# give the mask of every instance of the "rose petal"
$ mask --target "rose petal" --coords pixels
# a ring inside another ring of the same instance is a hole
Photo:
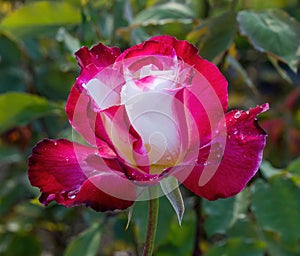
[[[118,81],[114,81],[113,77],[114,78],[116,77],[115,72],[111,72],[110,77],[106,76],[102,70],[101,74],[98,75],[100,79],[95,78],[91,79],[88,83],[84,85],[84,87],[89,95],[94,101],[97,106],[101,109],[105,109],[111,106],[120,104],[120,93],[121,87],[122,86],[118,85]],[[120,88],[118,91],[116,87]],[[114,87],[115,85],[115,88],[111,88]]]
[[[198,49],[194,46],[186,41],[178,40],[176,38],[166,35],[162,36],[156,36],[149,39],[149,41],[156,41],[159,43],[170,45],[174,48],[178,57],[188,64],[196,69],[206,78],[209,83],[213,88],[218,96],[219,100],[225,112],[227,110],[228,102],[227,81],[216,66],[210,62],[206,60],[201,58],[198,54]]]
[[[110,140],[110,142],[113,146],[118,155],[124,164],[134,168],[136,167],[141,169],[142,171],[149,172],[149,159],[148,154],[141,137],[136,131],[132,125],[129,119],[124,105],[114,106],[107,109],[101,111],[97,113],[97,119],[95,125],[96,136],[102,136],[103,133],[106,132]]]
[[[76,57],[79,65],[82,69],[86,67],[90,64],[94,64],[98,67],[105,67],[110,65],[114,63],[115,59],[121,54],[120,49],[117,47],[108,47],[104,45],[101,43],[98,44],[89,49],[85,46],[79,49],[75,54]]]
[[[125,107],[131,124],[141,137],[143,142],[147,149],[150,161],[150,164],[157,165],[165,165],[167,166],[174,165],[178,159],[180,147],[179,124],[176,123],[175,114],[172,107],[174,99],[174,96],[164,92],[149,91],[135,96],[125,102]]]
[[[98,153],[97,149],[76,144],[76,148],[80,151],[80,154],[75,155],[73,143],[65,139],[55,140],[45,139],[37,144],[33,149],[32,154],[29,159],[29,178],[33,186],[39,186],[43,192],[53,193],[62,190],[73,190],[75,189],[86,180],[86,174],[81,170],[81,166],[77,162],[82,162],[87,156]],[[84,166],[87,174],[94,171],[87,166]]]
[[[90,81],[96,77],[98,73],[106,67],[114,63],[116,57],[120,54],[120,50],[116,47],[107,47],[100,43],[90,49],[83,47],[75,53],[79,66],[82,68],[80,76],[77,78],[76,82],[72,88],[66,104],[66,112],[68,116],[70,122],[74,129],[78,132],[92,145],[96,145],[97,143],[95,137],[88,121],[89,117],[87,117],[87,108],[90,107],[91,102],[89,98],[84,91],[84,86],[86,86]],[[106,74],[109,72],[104,72],[102,74]],[[98,144],[102,143],[98,141]]]
[[[87,206],[92,208],[97,211],[104,211],[123,210],[131,206],[136,198],[136,194],[134,185],[124,176],[117,174],[113,172],[107,172],[91,177],[84,182],[81,188],[77,194],[70,195],[66,198],[61,196],[56,198],[57,202],[69,207],[83,204]]]
[[[190,174],[187,179],[183,180],[184,174],[179,172],[176,176],[182,181],[185,186],[196,194],[210,200],[229,197],[234,195],[241,191],[246,185],[249,180],[254,176],[258,169],[262,159],[263,150],[266,140],[266,134],[260,127],[257,122],[256,116],[268,109],[268,103],[249,110],[245,112],[240,110],[230,112],[226,115],[227,137],[228,137],[224,153],[222,157],[219,165],[215,165],[206,161],[209,154],[210,147],[201,148],[199,152],[199,157],[198,162]]]
[[[73,86],[67,101],[66,108],[66,112],[68,116],[71,125],[90,145],[99,147],[104,151],[111,156],[115,156],[115,152],[113,150],[106,141],[107,137],[97,137],[94,130],[96,119],[96,113],[93,111],[91,109],[92,104],[89,96],[82,93],[78,90],[76,86]]]
[[[177,118],[182,127],[185,123],[185,127],[180,128],[186,135],[188,143],[187,148],[194,148],[194,144],[203,146],[211,139],[212,131],[212,126],[216,126],[216,124],[220,119],[219,117],[217,122],[216,119],[221,115],[211,115],[211,119],[214,120],[210,122],[210,115],[213,112],[209,110],[207,105],[207,112],[200,97],[193,93],[187,88],[183,88],[183,89],[177,92],[175,96],[176,98],[181,104],[175,102],[174,107],[175,108],[174,113],[177,114]],[[218,105],[213,102],[215,101],[210,101],[209,105],[216,106]]]
[[[173,45],[168,45],[167,43],[154,41],[150,40],[148,40],[143,43],[133,46],[132,47],[125,50],[116,60],[116,62],[121,61],[121,60],[135,57],[144,56],[149,56],[153,57],[155,55],[164,55],[169,57],[172,58],[176,56],[175,52],[172,46]],[[148,59],[151,61],[149,64],[157,64],[152,62],[156,60],[153,58]],[[136,67],[136,69],[140,69],[142,67]],[[143,67],[145,63],[143,60]]]
[[[107,178],[98,178],[95,176],[106,174],[102,177],[111,177],[110,184],[119,183],[122,175],[126,190],[129,182],[122,173],[112,170],[106,165],[105,161],[110,161],[110,156],[108,156],[102,151],[63,139],[57,140],[51,140],[47,139],[38,143],[34,149],[29,159],[29,179],[32,185],[39,187],[42,193],[40,200],[42,203],[47,204],[54,200],[63,205],[68,206],[83,204],[90,206],[96,210],[103,210],[122,209],[131,203],[115,197],[102,191],[99,192],[95,187],[106,188],[103,179],[107,184]],[[95,166],[90,166],[86,160],[90,156],[98,156],[97,168],[95,171]],[[134,189],[132,186],[133,191],[129,189],[127,194],[123,191],[124,195],[132,196]],[[121,191],[123,186],[119,186]],[[111,200],[112,203],[108,205]]]

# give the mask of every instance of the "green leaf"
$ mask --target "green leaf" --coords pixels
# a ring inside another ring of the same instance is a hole
[[[2,34],[0,32],[0,54],[1,58],[0,65],[16,64],[19,63],[22,56],[22,53],[20,48],[18,42],[14,40],[15,39],[8,36],[10,35]]]
[[[288,249],[290,248],[283,248],[281,244],[279,243],[278,242],[278,234],[271,232],[265,231],[263,235],[264,240],[267,242],[267,247],[268,255],[275,256],[299,256],[299,253],[297,252],[292,252]]]
[[[297,185],[298,186],[300,187],[300,158],[298,158],[296,159],[290,163],[287,169],[288,173],[292,175],[291,178]]]
[[[0,190],[0,215],[3,216],[9,212],[12,208],[19,201],[24,197],[24,192],[26,195],[26,190],[24,186],[20,186],[20,181],[16,179],[12,178],[10,179],[6,179],[4,183],[4,184],[1,185]],[[2,171],[5,168],[1,168]]]
[[[132,23],[132,26],[136,26],[140,25],[144,26],[153,25],[163,25],[167,23],[178,22],[187,23],[191,23],[193,18],[194,18],[194,14],[190,8],[183,4],[175,3],[176,2],[171,2],[169,3],[164,4],[160,5],[157,5],[151,8],[141,11],[134,19]]]
[[[56,40],[60,42],[63,42],[68,50],[73,54],[80,48],[80,43],[78,39],[74,37],[69,33],[68,32],[64,27],[61,27],[58,31],[56,36]]]
[[[157,255],[162,256],[172,256],[174,255],[179,256],[183,256],[192,255],[192,252],[194,243],[194,239],[190,239],[195,233],[195,215],[193,211],[187,211],[183,220],[182,226],[179,226],[175,218],[173,218],[165,240],[164,241],[158,240],[162,242],[159,246],[157,250]]]
[[[241,78],[243,82],[243,84],[245,84],[251,89],[253,93],[258,94],[257,90],[255,86],[252,81],[248,75],[246,71],[243,67],[239,62],[238,60],[233,57],[227,54],[226,61],[237,73]]]
[[[271,179],[269,185],[261,180],[256,181],[252,187],[252,209],[257,221],[262,228],[267,231],[271,231],[277,234],[278,239],[277,243],[281,244],[293,251],[299,252],[298,242],[300,239],[300,221],[299,223],[300,215],[300,190],[292,181],[279,176],[276,176]]]
[[[244,218],[250,204],[250,194],[248,189],[246,187],[246,189],[238,194],[233,198],[235,198],[233,206],[233,210],[231,222],[230,222],[229,226],[232,227],[239,219],[243,219]]]
[[[238,220],[236,222],[228,231],[226,234],[228,237],[233,238],[241,238],[249,240],[252,240],[257,239],[258,235],[257,234],[257,229],[256,224],[255,222],[250,220],[250,218],[246,215],[245,214],[244,218],[241,218]]]
[[[74,81],[74,72],[68,71],[63,71],[61,66],[59,68],[59,63],[55,63],[46,63],[40,64],[38,68],[36,68],[36,73],[39,78],[35,85],[40,95],[45,97],[50,100],[54,100],[56,101],[61,100],[65,100],[68,96],[72,85]]]
[[[30,94],[16,93],[13,92],[0,95],[0,110],[1,108],[0,117],[0,133],[5,131],[16,126],[25,125],[34,119],[47,115],[52,114],[58,114],[62,113],[61,108],[56,104],[52,103],[48,101],[44,98],[34,95]]]
[[[73,6],[63,1],[59,2],[47,1],[39,1],[26,4],[21,7],[3,19],[0,25],[0,30],[3,30],[18,36],[32,35],[38,32],[43,32],[51,27],[58,27],[64,25],[72,25],[80,23],[81,19],[80,9]]]
[[[14,147],[9,147],[6,145],[1,145],[0,143],[0,166],[7,164],[14,163],[15,163],[22,160],[23,157],[22,156],[20,152],[21,151]]]
[[[6,256],[28,255],[37,256],[41,255],[42,249],[40,242],[35,236],[28,234],[16,234],[13,238],[8,246],[7,250],[5,253]]]
[[[287,169],[287,171],[291,173],[300,175],[300,157],[296,159],[290,163]]]
[[[285,71],[279,64],[279,59],[275,58],[270,55],[271,56],[268,56],[270,61],[281,77],[287,81],[288,83],[293,84],[293,82],[286,69]]]
[[[97,254],[99,247],[100,243],[101,231],[100,224],[96,223],[91,226],[91,227],[80,233],[78,237],[74,238],[68,246],[65,252],[64,251],[64,256],[83,256],[81,255],[89,256],[93,256]]]
[[[225,234],[230,224],[233,217],[234,197],[231,198],[223,199],[222,199],[215,201],[211,201],[203,200],[204,214],[205,212],[206,217],[204,225],[204,227],[208,236],[209,237],[210,237],[217,233],[220,234]]]
[[[174,209],[177,215],[178,220],[180,225],[181,225],[182,219],[184,214],[185,208],[182,196],[179,187],[178,180],[171,176],[170,177],[163,179],[160,183],[163,193],[164,193]]]
[[[198,46],[200,55],[205,58],[211,61],[223,53],[229,48],[232,43],[237,30],[237,26],[236,17],[235,13],[231,12],[227,12],[219,16],[214,17],[205,21],[187,36],[187,39]]]
[[[126,227],[125,229],[127,230],[130,224],[132,217],[134,205],[131,205],[133,206],[129,207],[128,215]]]
[[[274,168],[271,164],[270,162],[264,161],[263,161],[260,167],[260,170],[265,178],[268,179],[276,175],[278,175],[282,173],[282,170],[280,169]]]
[[[251,241],[247,241],[240,238],[229,239],[225,244],[219,246],[215,246],[210,249],[205,255],[210,256],[241,256],[239,255],[248,256],[263,256],[264,254],[265,243],[258,241],[253,242]]]
[[[226,234],[228,229],[233,226],[238,219],[244,216],[246,211],[249,204],[248,191],[244,189],[244,191],[237,195],[237,196],[225,199],[221,199],[216,201],[210,201],[204,200],[203,203],[204,211],[206,215],[206,219],[204,225],[206,231],[209,237],[213,236],[215,234]]]
[[[300,23],[291,17],[285,12],[281,10],[268,10],[259,12],[251,11],[239,11],[237,18],[241,34],[247,36],[251,44],[259,51],[270,54],[288,64],[291,69],[295,72],[297,72],[297,67],[300,60]]]

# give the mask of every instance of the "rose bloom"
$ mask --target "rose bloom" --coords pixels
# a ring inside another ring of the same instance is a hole
[[[226,113],[228,104],[227,82],[216,66],[200,57],[196,48],[186,41],[178,40],[170,36],[157,36],[122,52],[116,47],[107,47],[100,43],[90,49],[83,47],[75,53],[81,70],[80,74],[71,90],[66,106],[66,111],[71,125],[87,143],[81,144],[63,139],[54,140],[46,139],[40,142],[35,146],[29,159],[29,179],[32,185],[40,188],[41,193],[40,202],[46,205],[53,201],[68,207],[83,204],[99,211],[122,210],[132,205],[134,201],[138,200],[148,186],[153,186],[170,177],[174,177],[182,184],[197,195],[212,200],[233,196],[242,190],[257,171],[261,162],[263,149],[265,145],[266,135],[257,123],[256,116],[268,109],[268,103],[246,111],[236,110]]]

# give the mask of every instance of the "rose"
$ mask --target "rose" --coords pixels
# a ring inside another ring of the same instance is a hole
[[[169,36],[156,36],[121,53],[117,47],[107,47],[100,43],[90,49],[83,47],[75,54],[82,71],[71,91],[65,108],[72,127],[91,145],[88,146],[62,139],[58,140],[43,140],[36,145],[29,159],[29,178],[32,185],[39,187],[42,193],[40,200],[44,205],[54,200],[66,206],[84,204],[96,210],[102,211],[127,208],[139,199],[145,187],[155,185],[171,176],[175,177],[185,186],[196,194],[211,200],[233,196],[242,190],[258,169],[261,160],[266,137],[265,132],[258,126],[256,116],[269,108],[267,104],[246,111],[236,110],[225,114],[227,107],[227,82],[215,66],[198,55],[197,49],[186,41],[181,41]]]

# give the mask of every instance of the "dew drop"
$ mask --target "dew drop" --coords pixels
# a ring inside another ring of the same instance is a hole
[[[65,158],[66,162],[69,162],[69,157],[67,157]]]
[[[245,136],[243,135],[241,135],[240,138],[242,144],[246,143],[247,141]]]
[[[169,161],[172,159],[171,156],[167,156],[166,159]]]
[[[71,194],[73,195],[68,195],[68,198],[72,200],[73,199],[77,196],[74,194],[75,195]]]
[[[79,191],[79,189],[74,190],[69,192],[68,193],[67,195],[70,200],[73,200],[75,198]]]
[[[246,113],[248,116],[250,112],[249,111],[248,109],[245,113]]]
[[[238,134],[238,130],[236,129],[234,129],[233,132],[234,135]]]
[[[54,142],[54,146],[57,146],[57,142]]]
[[[234,114],[234,118],[237,119],[241,116],[241,112],[239,111],[238,111]]]

